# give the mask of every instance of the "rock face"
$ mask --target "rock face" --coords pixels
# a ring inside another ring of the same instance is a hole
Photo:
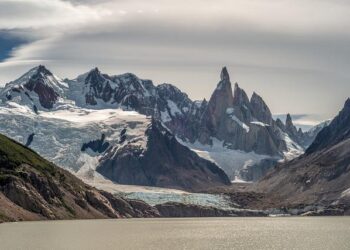
[[[255,182],[259,180],[263,177],[276,165],[278,161],[276,159],[272,159],[268,158],[269,159],[264,159],[262,160],[257,164],[252,165],[242,169],[240,172],[240,175],[243,180],[248,181]]]
[[[177,188],[191,191],[202,190],[210,187],[230,184],[229,179],[223,171],[213,163],[201,158],[196,154],[186,147],[180,144],[174,136],[157,121],[153,120],[151,126],[147,129],[146,134],[148,138],[146,149],[138,148],[131,144],[127,144],[123,147],[113,148],[100,162],[97,171],[106,177],[118,183],[125,184],[141,185],[163,187]]]
[[[202,131],[200,131],[199,140],[201,143],[206,144],[211,143],[211,136],[220,139],[225,136],[225,134],[227,123],[227,109],[233,108],[233,101],[232,90],[229,76],[226,68],[223,68],[221,74],[221,79],[213,93],[206,107],[202,116],[201,127]]]
[[[348,99],[343,109],[335,119],[317,135],[315,142],[308,148],[305,154],[298,158],[286,163],[279,165],[258,183],[257,188],[260,190],[265,191],[271,194],[279,195],[284,204],[318,204],[327,206],[333,204],[342,204],[349,207],[350,201],[350,185],[348,181],[350,177],[350,137],[349,139],[350,124],[349,120],[350,114],[350,103]]]
[[[41,106],[47,109],[51,109],[58,99],[59,95],[54,89],[54,88],[45,82],[45,78],[52,77],[53,77],[52,73],[49,71],[43,66],[39,66],[37,71],[24,85],[25,88],[36,93],[39,98],[39,103],[40,101]]]
[[[292,137],[290,138],[292,138],[297,141],[299,140],[299,136],[297,128],[294,125],[290,114],[287,114],[286,118],[285,127],[286,132]]]
[[[254,92],[251,98],[250,103],[253,112],[253,116],[257,118],[257,120],[269,125],[272,125],[273,123],[272,115],[270,110],[266,103],[264,101],[261,96],[260,96]]]
[[[343,108],[338,115],[329,125],[325,127],[319,132],[314,141],[306,151],[307,154],[310,154],[336,144],[346,139],[350,138],[350,99],[347,99]]]
[[[85,184],[68,172],[55,166],[51,163],[45,160],[31,150],[9,139],[4,136],[0,135],[0,221],[34,220],[49,219],[66,219],[109,218],[136,217],[152,217],[159,216],[158,211],[154,208],[140,201],[130,201],[93,188]]]

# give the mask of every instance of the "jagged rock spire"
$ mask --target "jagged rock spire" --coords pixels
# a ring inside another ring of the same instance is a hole
[[[220,82],[219,82],[215,91],[219,90],[223,92],[229,92],[232,96],[232,88],[230,80],[229,74],[226,67],[223,67],[221,72],[220,75]]]
[[[278,119],[277,117],[276,122],[277,127],[278,127],[283,131],[285,131],[285,126],[279,117]]]
[[[271,123],[272,125],[272,116],[271,112],[269,108],[264,101],[261,96],[260,96],[254,92],[251,98],[250,103],[254,117],[258,119],[260,121],[270,125]]]
[[[229,73],[228,72],[226,66],[222,68],[221,75],[220,74],[221,81],[230,81]]]
[[[235,83],[233,99],[233,102],[235,106],[239,106],[246,105],[246,107],[250,106],[249,99],[246,93],[243,89],[239,87],[238,83]]]
[[[285,124],[287,128],[293,128],[294,126],[291,115],[288,113],[286,117],[286,121]]]

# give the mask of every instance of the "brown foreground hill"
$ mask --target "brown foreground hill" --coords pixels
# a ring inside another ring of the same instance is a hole
[[[41,157],[30,149],[0,134],[0,221],[38,220],[49,219],[77,219],[100,218],[154,217],[160,216],[157,209],[143,202],[134,200],[129,200],[114,196],[106,192],[100,191],[86,184],[68,172],[54,165]]]

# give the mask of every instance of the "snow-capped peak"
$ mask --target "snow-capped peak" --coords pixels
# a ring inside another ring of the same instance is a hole
[[[47,109],[53,108],[56,103],[63,97],[65,92],[68,88],[68,85],[58,77],[53,74],[43,65],[38,66],[33,68],[16,80],[6,84],[5,88],[0,92],[0,99],[4,102],[11,100],[23,105],[26,105],[32,108],[37,112],[37,110],[42,108]]]

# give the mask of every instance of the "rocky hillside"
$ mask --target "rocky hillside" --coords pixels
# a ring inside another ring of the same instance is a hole
[[[350,204],[350,185],[349,181],[350,175],[350,139],[349,135],[350,127],[350,100],[347,100],[343,109],[339,114],[329,125],[322,129],[311,146],[307,150],[305,154],[298,158],[286,163],[279,165],[258,183],[256,188],[261,191],[264,191],[272,195],[280,195],[280,203],[297,205],[301,204],[338,205],[342,205],[348,207]]]
[[[45,160],[33,151],[0,134],[0,221],[36,220],[47,219],[72,219],[105,218],[142,217],[152,217],[159,216],[157,210],[143,202],[125,199],[113,196],[108,193],[97,190],[85,184],[80,180],[68,172],[60,168]]]

